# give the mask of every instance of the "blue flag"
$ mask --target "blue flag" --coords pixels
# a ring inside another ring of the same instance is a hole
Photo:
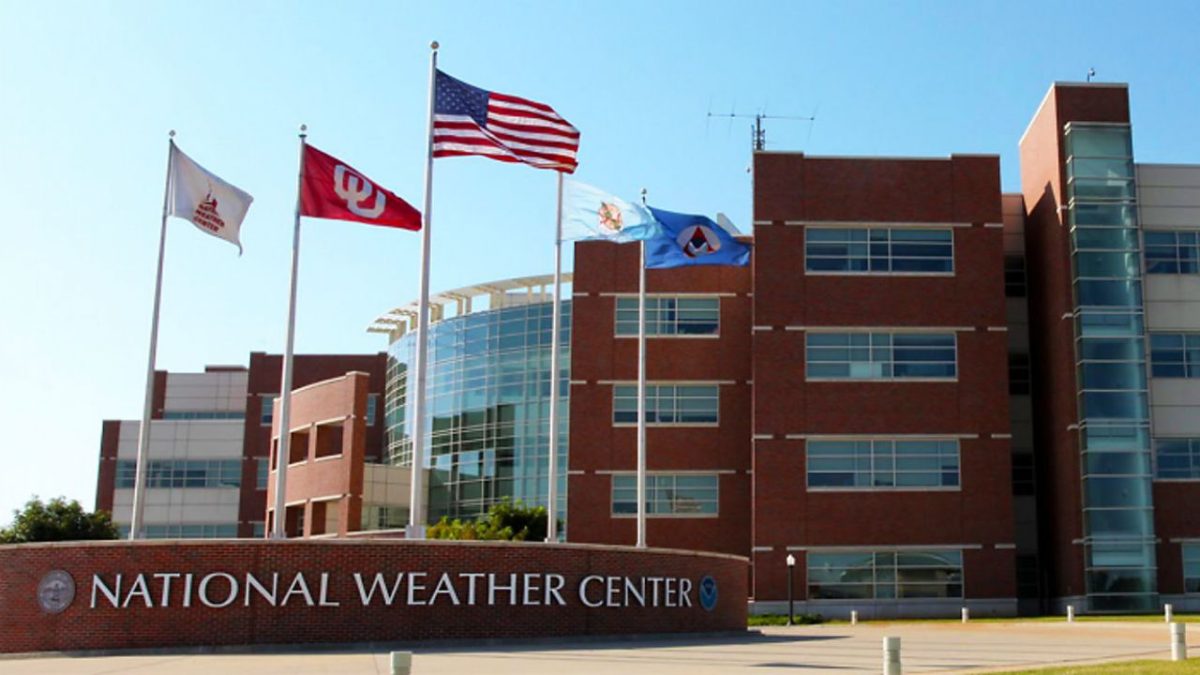
[[[650,211],[660,226],[657,236],[645,241],[646,269],[657,269],[699,265],[718,265],[745,266],[749,264],[750,247],[738,241],[727,231],[705,216],[670,212],[650,207]]]
[[[564,183],[563,223],[563,240],[586,239],[597,239],[623,243],[652,238],[658,229],[658,224],[646,207],[625,201],[586,184],[565,178]]]

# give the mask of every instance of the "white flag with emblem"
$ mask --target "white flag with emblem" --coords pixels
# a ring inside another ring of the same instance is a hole
[[[188,220],[203,231],[232,243],[242,250],[239,237],[240,226],[253,200],[251,195],[216,176],[195,162],[172,143],[168,184],[167,214]]]

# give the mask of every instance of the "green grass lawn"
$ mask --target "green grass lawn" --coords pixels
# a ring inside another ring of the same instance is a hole
[[[1200,658],[1178,662],[1150,660],[1122,662],[1105,664],[1061,667],[1016,671],[1005,671],[1005,675],[1168,675],[1200,673]]]
[[[1080,623],[1095,622],[1150,622],[1165,623],[1163,615],[1161,613],[1146,615],[1077,615],[1075,620]],[[1019,617],[1013,618],[973,617],[970,623],[1066,622],[1065,616],[1041,616],[1039,617]],[[771,626],[786,625],[788,617],[784,614],[772,614],[768,615],[749,615],[748,626]],[[959,623],[962,619],[956,618],[920,619],[879,619],[870,621],[877,624],[914,623]],[[847,623],[844,619],[833,620],[810,614],[803,615],[797,614],[794,621],[798,625],[804,625],[822,623]],[[1200,623],[1200,614],[1175,614],[1172,620],[1182,623]],[[860,622],[866,623],[868,620],[860,618]]]

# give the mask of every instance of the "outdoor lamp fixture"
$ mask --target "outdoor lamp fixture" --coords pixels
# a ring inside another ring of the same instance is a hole
[[[787,580],[788,610],[788,616],[787,625],[791,627],[794,623],[794,602],[793,583],[794,569],[796,561],[795,556],[789,553],[786,558],[786,563],[788,571]]]

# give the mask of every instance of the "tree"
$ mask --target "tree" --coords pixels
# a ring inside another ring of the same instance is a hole
[[[45,503],[35,496],[26,503],[24,510],[14,510],[14,521],[8,529],[0,529],[0,544],[9,544],[35,542],[82,540],[112,540],[118,538],[118,531],[112,522],[110,514],[104,511],[86,512],[78,501],[57,497]]]
[[[527,507],[518,502],[513,503],[505,500],[492,506],[486,515],[479,518],[473,523],[445,517],[428,529],[427,536],[431,539],[484,540],[541,541],[546,538],[548,515],[546,510],[543,506]]]

